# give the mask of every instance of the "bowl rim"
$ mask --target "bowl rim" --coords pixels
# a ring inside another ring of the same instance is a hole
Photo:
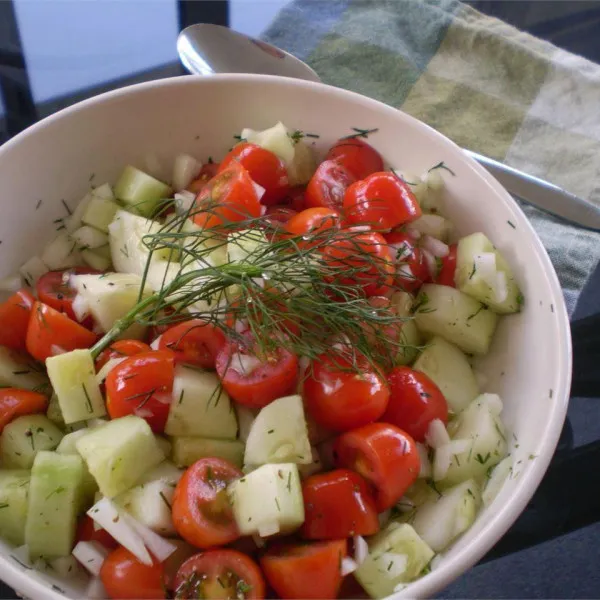
[[[323,83],[272,75],[244,74],[216,74],[208,77],[184,75],[139,83],[108,91],[76,103],[42,119],[4,143],[0,149],[0,159],[23,140],[54,123],[95,105],[117,101],[124,96],[146,93],[154,89],[226,83],[275,84],[311,89],[318,93],[336,96],[342,101],[351,100],[369,105],[391,118],[402,118],[421,128],[424,134],[433,138],[455,152],[465,166],[486,183],[494,193],[518,215],[522,229],[529,237],[543,266],[547,285],[553,301],[559,341],[554,346],[558,366],[553,384],[555,402],[550,408],[547,427],[539,455],[520,480],[510,501],[498,510],[480,532],[476,542],[458,551],[451,561],[441,565],[425,576],[410,584],[410,597],[428,597],[447,586],[481,559],[506,532],[524,510],[540,483],[549,465],[560,436],[568,407],[571,379],[572,352],[569,319],[561,287],[550,259],[537,233],[517,203],[492,175],[463,151],[457,144],[425,123],[402,111],[370,97]],[[11,562],[8,557],[0,556],[0,573],[4,581],[19,593],[34,598],[47,598],[53,600],[64,600],[67,596],[40,580],[28,576],[29,571]],[[396,600],[407,596],[404,590],[388,596]]]

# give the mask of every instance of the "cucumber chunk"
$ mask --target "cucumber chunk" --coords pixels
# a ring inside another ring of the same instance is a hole
[[[57,396],[53,393],[49,401],[47,410],[46,415],[51,421],[61,428],[65,429],[65,425],[61,410],[59,405]]]
[[[63,231],[58,234],[44,249],[41,255],[41,260],[52,270],[58,270],[70,268],[81,264],[81,259],[76,243],[67,232]]]
[[[98,252],[99,248],[98,249],[92,250],[86,249],[81,251],[81,256],[84,262],[90,267],[96,270],[101,271],[109,271],[112,265],[111,259]]]
[[[487,237],[482,233],[475,233],[459,240],[457,247],[456,274],[455,278],[458,289],[464,293],[485,304],[493,311],[502,314],[516,313],[520,311],[523,299],[511,269],[506,260]]]
[[[418,355],[419,347],[422,343],[421,336],[414,320],[407,320],[401,325],[399,342],[402,346],[398,348],[398,351],[395,358],[395,365],[408,365],[412,363]]]
[[[260,465],[270,463],[285,463],[308,464],[312,462],[312,452],[309,440],[302,399],[298,394],[277,399],[260,410],[252,425],[247,439],[244,457],[245,465]]]
[[[453,288],[434,284],[423,285],[415,303],[416,308],[415,315],[416,324],[420,331],[431,336],[437,335],[456,345],[465,352],[481,355],[487,354],[498,320],[498,316],[484,307],[481,303]]]
[[[121,201],[133,210],[143,216],[149,216],[154,213],[160,201],[167,198],[171,195],[171,188],[164,183],[136,168],[130,165],[127,165],[118,180],[114,188],[114,192],[117,199]]]
[[[41,259],[37,256],[33,256],[20,267],[19,271],[26,285],[30,287],[34,287],[40,277],[49,271],[49,269]]]
[[[394,593],[398,587],[419,577],[434,556],[434,552],[410,525],[403,523],[391,522],[386,528],[369,540],[369,552],[366,558],[354,573],[355,577],[368,594],[373,598],[384,598]]]
[[[104,425],[93,429],[76,441],[76,448],[85,461],[89,470],[96,480],[102,495],[112,498],[137,484],[146,471],[158,464],[164,459],[164,455],[157,443],[147,422],[139,417],[131,415],[113,420]]]
[[[288,533],[299,527],[304,521],[304,507],[300,479],[296,464],[262,465],[242,478],[229,484],[227,488],[235,520],[242,535],[250,535],[257,534],[263,538],[278,533]]]
[[[305,185],[310,181],[316,169],[317,164],[313,149],[302,141],[297,141],[294,145],[294,156],[291,162],[287,164],[288,178],[291,186]]]
[[[228,395],[222,388],[218,378],[214,373],[204,372],[182,365],[177,365],[175,369],[175,376],[173,386],[173,400],[169,409],[169,413],[165,428],[165,433],[170,436],[194,436],[221,439],[235,439],[237,434],[237,420]]]
[[[482,494],[482,500],[484,505],[487,506],[492,503],[501,490],[507,478],[512,472],[513,464],[513,460],[511,456],[507,456],[494,467],[490,474],[488,470],[489,477],[485,484]]]
[[[447,242],[453,227],[451,222],[442,216],[437,214],[423,214],[421,217],[410,223],[410,228],[415,230],[424,235],[428,235],[444,242]]]
[[[46,359],[46,365],[50,381],[56,394],[64,421],[68,424],[105,415],[106,410],[102,394],[96,379],[94,361],[88,349],[78,349]]]
[[[84,212],[82,218],[82,223],[90,226],[102,232],[107,234],[109,225],[112,222],[119,207],[117,203],[110,199],[101,197],[92,192],[91,199]]]
[[[469,361],[460,349],[440,337],[437,336],[430,340],[427,346],[414,363],[413,368],[424,373],[439,387],[447,401],[450,410],[455,413],[460,413],[479,393],[479,387]]]
[[[63,436],[62,432],[44,415],[35,414],[22,416],[15,419],[5,427],[0,438],[0,451],[2,459],[2,464],[5,468],[24,469],[30,469],[38,452],[52,450],[57,447]]]
[[[26,356],[13,351],[3,346],[0,346],[0,386],[7,387],[12,387],[36,391],[50,395],[50,388],[49,383],[42,366]]]
[[[251,263],[263,254],[270,245],[265,235],[262,231],[255,229],[247,229],[227,235],[227,253],[228,261],[235,263],[247,262]]]
[[[25,527],[27,515],[27,502],[30,480],[30,470],[6,470],[2,469],[0,473],[0,537],[17,547],[25,544]]]
[[[295,152],[294,144],[291,138],[288,134],[288,129],[283,123],[279,122],[274,126],[261,131],[256,131],[246,128],[242,130],[241,137],[250,143],[255,144],[275,154],[288,165],[293,161]]]
[[[241,468],[243,463],[244,449],[244,444],[237,440],[229,440],[213,439],[197,437],[184,436],[172,438],[172,457],[175,464],[181,467],[188,467],[201,458],[208,457],[213,457],[222,458]]]
[[[108,244],[108,235],[88,225],[85,225],[75,231],[72,235],[73,240],[77,243],[80,250],[99,248]]]
[[[43,451],[38,454],[32,467],[29,494],[29,502],[25,533],[25,540],[32,558],[69,556],[73,547],[80,498],[83,473],[83,462],[79,456]]]

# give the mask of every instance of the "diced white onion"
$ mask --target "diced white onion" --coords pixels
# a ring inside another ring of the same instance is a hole
[[[13,275],[0,279],[0,291],[13,293],[17,291],[22,287],[22,283],[21,276],[17,274],[13,274]]]
[[[124,361],[126,357],[115,357],[117,358],[112,358],[108,360],[98,372],[96,375],[96,380],[99,385],[103,383],[107,376],[110,371],[119,364]]]
[[[500,303],[505,301],[508,296],[508,290],[506,274],[499,270],[496,274],[496,278],[494,288],[493,286],[495,300]]]
[[[256,357],[251,355],[247,355],[240,353],[236,353],[232,355],[230,363],[230,367],[241,374],[246,375],[250,374],[263,363]]]
[[[434,481],[439,481],[445,478],[450,466],[452,459],[452,450],[448,443],[436,449],[433,466],[433,477]]]
[[[175,209],[177,214],[180,215],[187,213],[191,208],[195,200],[196,196],[194,193],[184,190],[174,194]]]
[[[86,589],[86,591],[83,597],[89,600],[102,600],[108,597],[108,594],[102,583],[101,579],[97,577],[93,577],[90,581]]]
[[[490,412],[496,416],[500,415],[503,409],[503,403],[499,395],[491,393],[484,393],[479,397],[479,401],[485,403],[489,408]]]
[[[251,536],[255,544],[258,548],[262,548],[265,547],[266,543],[261,537],[255,534]]]
[[[153,416],[153,412],[148,409],[141,407],[143,408],[137,408],[134,410],[134,414],[139,417],[142,418],[148,418]]]
[[[412,511],[415,507],[414,501],[407,497],[402,497],[395,505],[398,510],[402,513],[407,513]]]
[[[418,240],[421,236],[421,232],[413,228],[409,227],[405,228],[405,233],[414,240]]]
[[[57,356],[63,354],[67,352],[67,350],[60,346],[53,343],[50,347],[50,351],[52,356]]]
[[[474,256],[474,261],[475,273],[493,289],[496,285],[496,257],[494,252],[488,252],[480,254]]]
[[[257,196],[257,199],[260,201],[263,196],[265,192],[265,188],[253,181],[252,184],[253,182],[254,189]]]
[[[262,277],[252,278],[252,282],[256,285],[261,288],[264,289],[266,284],[266,280],[265,276]]]
[[[408,564],[408,559],[407,555],[387,552],[382,555],[382,558],[387,565],[386,572],[387,570],[386,576],[392,579],[403,575],[406,571]]]
[[[277,522],[272,522],[270,523],[266,523],[262,525],[258,529],[258,535],[264,538],[279,533],[280,527]]]
[[[369,550],[368,545],[365,539],[361,536],[354,536],[353,540],[354,542],[354,559],[357,565],[360,565],[364,562],[368,555]]]
[[[77,294],[74,299],[72,305],[73,311],[77,320],[81,323],[88,316],[90,311],[88,302],[86,298],[81,294]]]
[[[108,549],[100,543],[96,541],[81,541],[77,543],[72,552],[73,556],[78,560],[85,569],[95,576],[99,576],[102,565],[109,553]]]
[[[348,557],[343,557],[341,563],[341,569],[340,569],[342,577],[350,574],[354,572],[358,567],[357,563],[352,558]]]
[[[307,370],[309,367],[311,362],[309,357],[305,356],[301,356],[299,359],[298,363],[299,371],[300,375],[304,375]]]
[[[354,232],[370,232],[372,228],[368,225],[355,225],[351,227],[351,231]]]
[[[154,350],[158,350],[159,348],[160,341],[162,336],[158,336],[150,345],[151,349]]]
[[[400,263],[405,262],[410,256],[411,246],[405,241],[395,243],[389,245],[393,250],[393,256],[395,261]]]
[[[262,217],[266,214],[267,210],[267,206],[263,205],[261,205],[260,210],[260,216]]]
[[[430,423],[425,437],[426,443],[431,447],[436,449],[441,447],[450,443],[450,437],[443,422],[439,419],[433,419]]]
[[[176,157],[174,163],[172,180],[173,188],[177,191],[183,190],[196,178],[200,171],[202,166],[200,162],[193,157],[187,154],[181,154]]]
[[[162,562],[177,550],[177,547],[167,539],[154,532],[154,531],[125,512],[121,512],[122,517],[143,540],[147,548],[158,561]]]
[[[424,444],[416,443],[417,450],[419,455],[420,463],[420,469],[418,477],[421,478],[426,478],[431,477],[431,465],[428,454],[428,451]]]
[[[441,241],[433,237],[428,235],[424,235],[421,242],[423,247],[428,251],[435,257],[443,258],[448,255],[449,251],[448,245]]]
[[[434,255],[426,249],[422,248],[422,253],[425,259],[429,273],[432,278],[436,276],[438,268],[436,259]]]

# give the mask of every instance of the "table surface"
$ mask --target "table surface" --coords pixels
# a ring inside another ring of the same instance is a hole
[[[224,24],[251,35],[260,35],[288,0],[177,1],[99,0],[84,2],[73,0],[1,0],[0,5],[0,143],[41,118],[77,101],[107,90],[136,82],[183,74],[175,53],[175,40],[180,29],[197,21]],[[456,598],[562,598],[600,598],[600,574],[597,568],[597,540],[600,535],[600,524],[595,523],[541,544],[480,564],[445,590],[439,597]],[[592,60],[600,62],[600,37],[596,34],[600,17],[600,1],[522,1],[518,2],[472,1],[474,7]],[[573,398],[568,412],[576,447],[600,439],[600,426],[595,399]],[[574,318],[594,313],[600,297],[600,270],[596,270],[581,297]],[[0,598],[13,598],[14,592],[0,583]]]

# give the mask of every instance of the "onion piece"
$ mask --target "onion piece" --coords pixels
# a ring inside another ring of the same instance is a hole
[[[257,196],[257,199],[260,201],[263,196],[265,192],[265,188],[253,181],[252,184],[253,182],[254,189]]]
[[[405,229],[405,233],[414,240],[419,240],[421,236],[421,232],[414,228],[408,227]]]
[[[255,534],[251,536],[255,544],[258,548],[262,548],[265,547],[266,543],[263,538]]]
[[[426,441],[429,446],[435,449],[439,448],[450,443],[451,440],[444,424],[440,419],[435,419],[430,422],[425,438]]]
[[[126,522],[143,540],[147,548],[158,561],[162,562],[177,550],[176,546],[168,540],[154,532],[154,531],[125,512],[121,512],[121,516]]]
[[[152,350],[158,350],[159,348],[160,340],[162,336],[163,335],[159,335],[150,345],[150,346]]]
[[[503,403],[499,395],[491,393],[485,393],[480,395],[479,401],[485,403],[488,407],[491,413],[496,416],[500,415],[503,409]]]
[[[174,200],[176,212],[179,215],[186,214],[191,208],[195,200],[196,196],[195,194],[186,190],[182,190],[174,195]]]
[[[428,451],[425,445],[417,442],[416,445],[420,460],[420,469],[419,473],[418,478],[427,478],[431,476],[432,469],[428,454]]]
[[[429,235],[424,235],[422,238],[422,247],[431,253],[435,257],[443,258],[449,254],[449,246],[443,242]]]
[[[172,180],[174,189],[178,192],[187,188],[190,183],[196,178],[200,171],[202,166],[200,162],[193,157],[187,154],[180,154],[175,158],[174,162]]]
[[[434,278],[437,276],[438,269],[438,265],[435,256],[425,248],[421,248],[421,251],[425,259],[427,265],[428,271],[431,277]]]
[[[77,294],[74,299],[72,303],[72,308],[76,318],[80,323],[90,314],[90,310],[88,302],[86,298],[80,294]]]
[[[96,375],[96,380],[99,385],[102,384],[111,370],[125,360],[126,357],[116,357],[108,360],[98,372]]]
[[[342,577],[352,573],[357,570],[358,566],[356,562],[352,558],[348,557],[344,557],[341,562],[341,566],[340,570]]]
[[[354,559],[357,565],[361,565],[366,559],[368,555],[369,551],[368,545],[366,541],[362,536],[357,535],[353,537],[354,547]]]
[[[269,523],[262,524],[258,529],[258,535],[263,538],[279,533],[280,529],[279,523],[274,522]]]
[[[240,353],[234,353],[231,357],[230,368],[244,375],[250,375],[255,369],[259,367],[262,363],[257,357]]]
[[[496,276],[495,284],[493,287],[495,301],[501,303],[507,299],[508,295],[508,290],[506,274],[502,271],[497,271]]]
[[[109,553],[108,549],[100,543],[96,541],[81,541],[77,543],[72,552],[73,556],[77,559],[82,566],[95,576],[99,576],[102,565]]]
[[[57,356],[62,354],[66,354],[67,350],[60,346],[55,344],[52,344],[50,348],[51,355],[53,356]]]
[[[433,477],[434,481],[439,481],[445,478],[451,464],[452,458],[452,450],[449,444],[446,444],[436,449],[433,466]]]

